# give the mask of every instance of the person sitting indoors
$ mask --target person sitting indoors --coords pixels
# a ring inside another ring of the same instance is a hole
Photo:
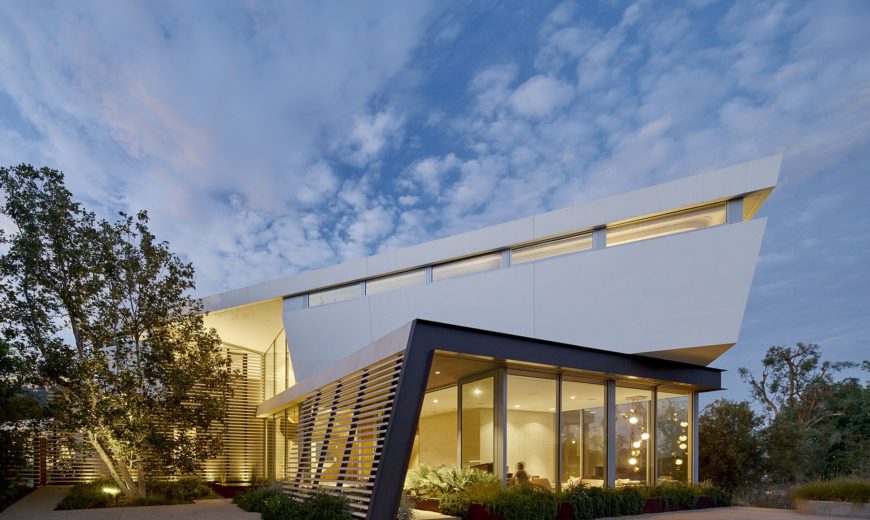
[[[524,462],[518,462],[516,467],[517,469],[516,473],[512,477],[510,483],[513,485],[525,485],[529,484],[530,479],[528,474],[525,470],[525,466]]]

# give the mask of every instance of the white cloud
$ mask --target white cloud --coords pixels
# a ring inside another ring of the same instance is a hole
[[[397,143],[400,139],[403,118],[390,111],[383,111],[375,114],[364,115],[357,115],[354,119],[354,126],[347,139],[345,156],[349,162],[357,166],[364,166],[384,152],[387,145],[391,143]]]
[[[511,96],[510,101],[514,110],[523,116],[540,117],[547,116],[555,110],[569,103],[573,95],[573,88],[569,85],[554,78],[538,75],[529,79],[517,88]]]
[[[417,161],[410,166],[408,170],[408,174],[412,182],[422,187],[424,191],[430,195],[437,195],[440,191],[446,176],[450,171],[458,167],[460,162],[454,154],[450,153],[442,157],[430,157]]]

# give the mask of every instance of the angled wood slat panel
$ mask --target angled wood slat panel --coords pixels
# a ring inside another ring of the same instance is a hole
[[[393,408],[396,390],[404,356],[403,351],[331,383],[306,396],[300,404],[273,417],[276,441],[284,439],[283,446],[270,445],[268,457],[281,467],[277,454],[280,450],[284,456],[283,466],[274,471],[276,475],[283,475],[287,493],[298,499],[304,499],[319,491],[334,491],[343,493],[350,501],[354,517],[365,518],[368,512],[375,479],[379,470],[383,445]]]

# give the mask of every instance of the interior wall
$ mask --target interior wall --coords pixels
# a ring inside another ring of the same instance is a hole
[[[436,467],[440,465],[452,467],[457,465],[457,417],[455,413],[443,413],[421,418],[419,422],[419,443],[417,451],[417,458],[418,464],[424,464]]]
[[[547,478],[552,485],[556,485],[556,445],[557,433],[555,429],[555,413],[509,410],[507,420],[507,463],[512,474],[516,471],[516,464],[521,461],[525,463],[526,471],[530,477],[536,477]]]

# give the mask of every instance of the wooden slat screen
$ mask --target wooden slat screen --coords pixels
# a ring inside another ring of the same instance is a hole
[[[354,516],[361,518],[366,517],[376,475],[379,469],[381,452],[393,406],[403,359],[402,352],[329,384],[309,395],[296,407],[286,413],[282,434],[286,440],[285,488],[294,497],[302,499],[318,491],[340,491],[350,500]]]
[[[199,475],[206,480],[222,482],[249,482],[266,477],[264,461],[264,420],[256,418],[256,408],[264,399],[264,355],[257,353],[225,346],[226,353],[232,361],[232,369],[238,371],[232,382],[234,393],[229,402],[226,429],[224,433],[224,452],[216,458],[205,461]],[[108,476],[106,469],[89,444],[81,442],[80,435],[48,430],[39,436],[45,440],[46,484],[72,484],[90,481]],[[35,441],[33,467],[21,470],[29,474],[39,475],[39,438]]]

